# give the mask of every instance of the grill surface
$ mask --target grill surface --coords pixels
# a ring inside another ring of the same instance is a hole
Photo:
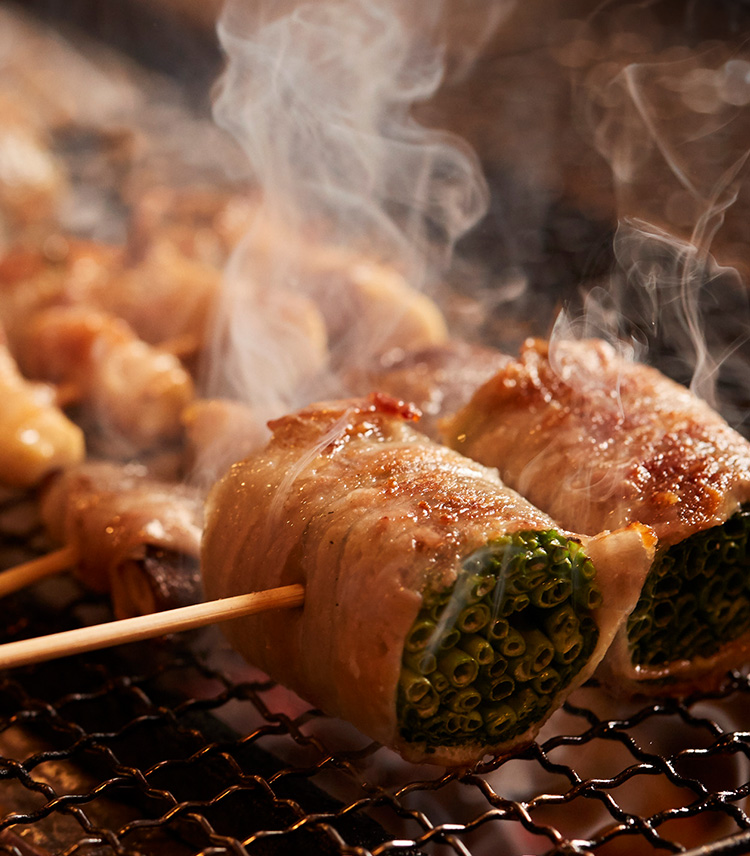
[[[407,765],[387,749],[368,743],[345,724],[324,716],[241,663],[213,629],[14,670],[0,679],[0,852],[11,854],[277,854],[471,854],[640,854],[680,852],[701,846],[703,855],[749,851],[750,733],[746,731],[750,679],[734,673],[721,693],[677,701],[615,703],[592,684],[579,690],[545,728],[537,742],[515,756],[461,773]],[[108,605],[80,591],[67,575],[3,602],[3,642],[109,618]],[[43,540],[32,526],[33,506],[26,498],[10,495],[4,499],[0,516],[7,556]]]
[[[750,786],[750,678],[732,673],[723,692],[687,700],[616,703],[592,684],[580,689],[548,724],[535,743],[512,758],[462,773],[407,765],[384,748],[369,744],[346,725],[323,716],[246,666],[223,646],[218,631],[207,631],[16,670],[0,676],[0,852],[17,856],[159,854],[338,854],[342,856],[532,854],[659,854],[698,850],[702,855],[750,853],[750,822],[747,799]],[[611,266],[612,214],[560,190],[547,193],[538,225],[544,247],[515,244],[515,260],[528,276],[526,295],[514,310],[522,320],[530,308],[573,295],[581,281],[602,276]],[[3,642],[109,618],[108,606],[63,577],[0,603]],[[144,50],[153,66],[166,56],[142,38],[151,25],[127,11],[139,3],[117,3],[122,26],[97,14],[99,3],[28,2],[56,20],[78,15],[89,30],[123,48]],[[470,248],[492,266],[491,252],[511,252],[494,239],[502,224],[517,219],[527,194],[519,171],[497,162],[488,169],[497,200]],[[0,506],[0,542],[4,567],[47,548],[34,523],[29,498],[8,494]],[[189,43],[202,63],[190,67],[200,86],[214,75],[218,58],[192,30]],[[688,41],[704,30],[709,4],[693,2],[684,20]],[[718,4],[735,31],[747,22],[747,4]],[[486,338],[508,341],[508,326],[488,319]],[[520,326],[519,337],[537,331]]]

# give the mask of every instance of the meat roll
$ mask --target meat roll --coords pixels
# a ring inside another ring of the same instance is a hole
[[[183,485],[154,479],[139,465],[122,465],[91,461],[66,470],[50,483],[42,495],[40,508],[42,520],[53,539],[62,544],[76,547],[80,557],[76,570],[77,577],[90,589],[110,595],[115,616],[122,618],[191,604],[201,600],[200,547],[203,519],[203,493]]]
[[[263,451],[233,465],[208,495],[201,567],[207,597],[214,598],[302,582],[307,592],[303,609],[243,618],[224,625],[230,641],[247,659],[327,713],[347,719],[373,739],[396,749],[408,760],[461,766],[472,764],[488,753],[503,754],[529,742],[566,695],[591,674],[621,623],[634,606],[653,553],[653,534],[643,526],[584,540],[558,531],[550,518],[500,482],[496,473],[428,439],[414,428],[415,409],[382,394],[316,405],[269,423],[274,435]]]
[[[138,338],[126,322],[108,313],[82,306],[59,306],[46,309],[36,314],[29,323],[22,348],[22,362],[30,375],[55,383],[71,385],[80,404],[80,416],[91,434],[100,433],[124,457],[177,441],[182,435],[182,412],[194,398],[194,384],[188,372],[173,354],[150,346]]]
[[[365,394],[375,390],[415,404],[421,412],[420,430],[433,439],[439,439],[439,423],[441,419],[454,413],[468,402],[475,390],[504,366],[510,357],[494,349],[454,339],[422,348],[401,347],[391,350],[363,369],[356,370],[346,379],[354,394]]]
[[[15,487],[32,487],[57,470],[80,463],[85,454],[85,439],[82,430],[65,416],[55,403],[55,389],[48,384],[31,382],[23,377],[7,345],[4,330],[0,327],[0,393],[3,397],[0,412],[0,483]]]
[[[598,340],[547,342],[528,340],[519,355],[476,392],[469,405],[442,426],[447,444],[478,461],[498,468],[502,478],[563,526],[588,534],[638,521],[654,528],[659,540],[656,557],[637,605],[607,657],[606,667],[617,686],[679,693],[720,681],[727,668],[745,660],[750,640],[750,444],[703,401],[655,369],[620,357],[610,345]]]

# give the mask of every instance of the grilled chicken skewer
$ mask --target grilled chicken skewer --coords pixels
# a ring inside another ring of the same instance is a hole
[[[50,384],[32,382],[23,377],[7,345],[3,331],[0,327],[0,392],[3,396],[0,411],[0,483],[16,487],[31,487],[56,470],[79,463],[85,455],[85,441],[83,431],[67,418],[55,403],[56,391]]]
[[[189,374],[173,354],[153,348],[138,338],[126,322],[106,313],[80,306],[49,308],[38,313],[29,323],[23,342],[24,364],[30,375],[57,383],[72,384],[81,394],[86,423],[129,451],[140,451],[177,440],[182,434],[181,413],[194,397],[194,384]]]
[[[451,446],[485,465],[498,467],[502,478],[563,525],[588,534],[638,521],[653,527],[659,539],[658,553],[638,603],[605,661],[613,685],[620,690],[682,693],[720,681],[729,668],[744,661],[750,644],[750,589],[747,572],[750,557],[750,444],[703,401],[653,368],[619,357],[611,346],[597,340],[549,343],[529,340],[515,359],[477,391],[468,405],[443,425],[445,439]]]
[[[567,694],[593,672],[620,624],[634,605],[653,554],[653,536],[644,526],[586,539],[557,531],[552,520],[499,481],[496,474],[431,441],[414,428],[415,410],[382,394],[312,407],[272,422],[273,437],[265,450],[235,465],[209,494],[202,552],[202,572],[207,597],[218,598],[299,583],[307,590],[304,610],[284,617],[260,615],[226,625],[231,644],[269,675],[330,714],[347,719],[372,738],[393,747],[410,760],[460,765],[473,763],[487,753],[501,754],[528,742]]]

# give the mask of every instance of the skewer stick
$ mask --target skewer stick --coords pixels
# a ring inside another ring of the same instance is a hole
[[[78,549],[73,546],[66,546],[33,560],[28,561],[4,571],[0,571],[0,597],[8,595],[41,579],[71,568],[78,563],[80,557]]]
[[[59,407],[63,409],[79,403],[85,397],[79,384],[72,381],[66,381],[58,384],[55,388],[55,404]]]
[[[85,652],[151,638],[168,633],[188,630],[231,619],[275,609],[300,607],[304,599],[304,587],[299,584],[286,586],[192,605],[156,613],[108,622],[0,645],[0,669],[42,662]]]
[[[200,350],[202,346],[199,337],[192,333],[183,333],[158,343],[155,347],[162,351],[165,351],[180,359],[191,356]]]

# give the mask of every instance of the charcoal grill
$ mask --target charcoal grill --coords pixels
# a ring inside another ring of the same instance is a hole
[[[304,703],[247,667],[221,643],[218,631],[212,629],[14,670],[0,677],[0,851],[15,856],[147,854],[151,856],[277,854],[335,856],[534,854],[737,854],[750,852],[750,732],[746,731],[750,678],[733,672],[722,691],[681,700],[615,703],[592,682],[576,692],[531,745],[509,759],[489,762],[465,773],[413,766]],[[2,603],[4,642],[110,618],[108,605],[67,578],[44,582]],[[18,529],[24,510],[34,514],[30,499],[9,494],[0,507],[6,553],[17,555],[45,539],[36,529]]]
[[[18,669],[0,676],[0,852],[14,856],[250,855],[401,856],[564,854],[607,856],[673,853],[708,856],[750,853],[750,677],[742,671],[730,674],[722,691],[683,700],[613,701],[593,681],[577,691],[545,727],[535,743],[511,757],[462,772],[411,766],[252,671],[221,645],[219,631],[209,630]],[[561,289],[549,303],[574,293],[578,284],[610,269],[611,213],[574,196],[549,194],[542,225],[544,263],[535,265],[519,251],[532,285],[518,311],[520,316],[555,282]],[[0,602],[3,642],[108,619],[109,605],[62,577]],[[121,19],[100,16],[97,3],[40,1],[25,4],[49,19],[77,24],[170,73],[183,66],[164,66],[169,56],[147,37],[155,21],[144,22],[144,7],[135,0],[114,4]],[[28,496],[8,493],[0,500],[0,543],[4,567],[47,549]],[[219,59],[213,41],[191,24],[180,36],[192,59],[190,84],[200,89],[214,76]],[[491,255],[493,228],[510,214],[500,205],[469,241],[473,254]],[[498,162],[487,166],[491,181],[518,199],[525,195],[513,170]],[[707,22],[707,5],[694,2],[682,18],[688,40]],[[747,26],[747,4],[719,4],[733,32]],[[498,332],[491,319],[485,321],[488,339]],[[668,14],[682,16],[673,4],[662,3]]]

